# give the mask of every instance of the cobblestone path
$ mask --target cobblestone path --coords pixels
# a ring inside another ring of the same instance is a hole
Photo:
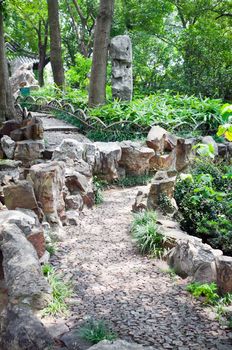
[[[118,190],[114,189],[106,191],[104,197],[104,203],[85,213],[81,218],[79,227],[69,227],[64,241],[59,244],[59,249],[52,262],[60,270],[64,272],[66,281],[71,281],[74,287],[75,295],[70,301],[71,313],[65,322],[70,328],[77,327],[85,318],[103,319],[110,323],[120,338],[146,345],[151,345],[156,349],[176,349],[181,350],[194,349],[199,350],[208,349],[231,350],[231,334],[219,327],[219,323],[214,319],[210,310],[202,308],[185,290],[185,281],[172,278],[159,267],[160,263],[154,260],[143,257],[137,253],[130,236],[129,230],[132,217],[131,208],[138,188]]]

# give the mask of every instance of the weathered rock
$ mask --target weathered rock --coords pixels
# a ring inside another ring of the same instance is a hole
[[[192,240],[182,240],[178,241],[176,245],[167,255],[167,259],[169,264],[179,275],[183,277],[192,276],[194,282],[195,281],[206,283],[214,282],[217,280],[216,271],[216,258],[222,255],[222,251],[212,249],[210,246],[199,241],[199,239],[194,239]]]
[[[91,169],[94,167],[96,154],[96,145],[94,143],[90,143],[90,142],[88,143],[83,143],[84,148],[84,152],[83,157],[84,161],[89,165]]]
[[[35,193],[36,198],[42,209],[46,219],[50,224],[55,225],[61,226],[60,220],[64,214],[64,210],[65,206],[63,198],[63,191],[65,175],[64,163],[54,161],[49,163],[44,163],[32,166],[29,172],[28,178],[32,181]]]
[[[84,151],[84,147],[82,143],[77,141],[73,139],[64,139],[60,145],[60,146],[57,147],[53,154],[53,160],[66,161],[68,160],[66,159],[74,159],[72,160],[78,159],[82,159],[83,157]]]
[[[21,163],[20,161],[8,160],[1,160],[0,163],[0,184],[3,185],[9,184],[12,181],[16,182],[19,178],[20,173],[19,172],[19,166]]]
[[[34,160],[42,158],[42,154],[45,148],[44,141],[40,140],[35,141],[31,140],[27,140],[23,141],[16,142],[15,157],[16,160],[20,160],[24,163],[28,163]]]
[[[60,338],[63,343],[64,343],[68,350],[77,350],[81,349],[82,350],[86,350],[90,348],[92,344],[92,343],[82,339],[79,333],[80,333],[80,330],[78,329],[74,329],[69,332],[66,333]]]
[[[214,155],[217,156],[218,154],[218,146],[216,142],[213,138],[212,136],[204,136],[202,139],[202,143],[208,145],[212,145],[214,149]]]
[[[28,119],[23,120],[21,124],[20,128],[13,130],[10,134],[11,138],[15,141],[32,140],[42,140],[43,138],[43,124],[41,119],[37,117],[32,117],[29,113],[29,115]]]
[[[121,167],[125,168],[126,174],[127,175],[140,175],[148,173],[150,169],[150,164],[149,162],[152,156],[154,156],[154,151],[151,149],[142,145],[140,142],[124,141],[119,143],[120,146],[122,151],[122,155],[119,164]]]
[[[35,76],[33,72],[33,63],[24,63],[16,70],[14,72],[10,79],[10,82],[13,94],[19,93],[18,92],[18,90],[23,87],[28,87],[32,85],[37,86],[39,85],[37,79],[36,81]]]
[[[135,212],[139,212],[143,211],[147,209],[147,200],[148,194],[143,192],[144,191],[138,191],[135,201],[135,202],[132,206],[132,211]]]
[[[0,136],[2,136],[6,135],[10,137],[12,131],[13,131],[21,127],[21,121],[13,119],[11,120],[5,121],[2,126],[0,130]]]
[[[195,140],[193,139],[183,139],[179,138],[177,141],[176,154],[176,164],[175,168],[178,172],[181,171],[186,168],[189,164],[191,158],[192,152],[192,148],[194,144]]]
[[[85,176],[88,178],[91,178],[92,176],[92,167],[88,163],[81,159],[82,160],[77,160],[68,166],[70,167],[75,171],[76,171]]]
[[[221,157],[226,158],[228,155],[228,146],[226,144],[222,143],[217,143],[218,151],[218,155]]]
[[[78,193],[74,195],[70,195],[66,196],[65,201],[66,210],[82,210],[84,205],[83,199],[80,193]]]
[[[1,138],[1,146],[4,153],[8,159],[13,159],[14,157],[15,145],[15,141],[12,140],[9,136],[5,135]]]
[[[35,250],[31,244],[26,238],[22,230],[16,225],[7,223],[3,225],[0,234],[0,244],[3,255],[3,264],[5,281],[8,289],[9,301],[14,303],[19,303],[29,305],[34,309],[43,309],[51,299],[50,294],[51,290],[42,274],[40,264]]]
[[[147,205],[148,209],[156,209],[159,207],[160,201],[161,196],[164,195],[171,199],[173,198],[175,182],[176,180],[176,176],[168,178],[163,177],[165,178],[158,180],[155,178],[151,185],[150,190],[148,196]]]
[[[70,168],[67,168],[65,174],[65,184],[71,194],[74,194],[81,191],[87,193],[90,187],[89,183],[86,177],[80,173],[76,171],[74,171]]]
[[[96,154],[98,153],[98,155],[96,155],[96,159],[94,169],[94,173],[108,181],[111,181],[118,178],[118,171],[117,173],[118,166],[118,162],[120,161],[122,153],[120,146],[115,142],[96,142],[95,144],[97,149]]]
[[[48,350],[53,349],[54,344],[52,338],[41,322],[36,317],[28,307],[15,305],[8,305],[6,311],[1,315],[0,322],[0,346],[1,350]]]
[[[220,256],[216,259],[217,277],[217,283],[220,293],[224,294],[225,293],[232,293],[232,257],[224,256]]]
[[[111,341],[103,340],[97,344],[88,349],[91,350],[154,350],[154,348],[152,347],[145,347],[141,345],[134,343],[129,343],[123,340],[119,340]]]
[[[17,208],[22,208],[34,210],[37,215],[39,215],[39,209],[38,204],[35,197],[34,190],[31,183],[28,181],[22,180],[24,181],[19,181],[18,183],[9,185],[4,187],[3,189],[5,204],[8,209],[13,210]]]
[[[150,160],[150,169],[151,171],[164,170],[173,169],[175,168],[176,158],[176,151],[174,150],[167,154],[155,154]]]
[[[159,126],[153,126],[149,132],[147,138],[147,146],[153,149],[155,152],[162,153],[166,150],[169,151],[173,150],[176,147],[177,143],[177,138],[173,135],[172,135],[163,128]]]
[[[113,98],[118,98],[122,100],[132,100],[133,87],[132,64],[132,45],[129,36],[125,35],[120,35],[115,37],[111,40],[110,49],[110,53],[112,61],[112,94]]]

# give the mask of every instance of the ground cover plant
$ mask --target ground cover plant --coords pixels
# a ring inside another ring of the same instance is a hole
[[[177,182],[175,190],[175,198],[182,216],[181,221],[182,228],[191,234],[202,238],[203,242],[209,243],[214,248],[222,249],[225,254],[232,255],[232,185],[231,180],[232,166],[225,163],[215,164],[212,160],[196,160],[191,169],[191,174],[181,176]]]
[[[163,255],[165,251],[165,247],[164,245],[166,240],[165,236],[161,234],[158,230],[157,223],[156,224],[157,218],[155,211],[145,211],[143,212],[134,214],[134,217],[131,230],[133,239],[141,254],[146,254],[159,258]]]
[[[79,331],[79,334],[81,338],[91,342],[93,344],[95,344],[103,340],[107,340],[111,341],[116,339],[118,337],[117,336],[103,320],[95,320],[91,319],[86,322],[86,323],[82,325]]]
[[[68,310],[68,307],[66,303],[66,299],[72,296],[72,291],[71,286],[64,282],[60,276],[56,273],[53,267],[49,264],[43,264],[42,269],[43,273],[52,289],[52,300],[48,306],[43,310],[43,315],[54,315],[52,316],[67,314]]]

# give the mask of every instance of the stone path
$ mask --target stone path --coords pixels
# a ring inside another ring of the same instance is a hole
[[[138,254],[132,242],[129,231],[132,217],[131,208],[138,188],[131,189],[112,189],[106,191],[104,203],[84,213],[78,227],[70,227],[66,229],[66,239],[59,244],[59,250],[51,260],[58,270],[64,272],[65,279],[73,284],[75,295],[70,301],[71,314],[65,321],[69,328],[77,328],[86,318],[103,319],[110,323],[120,338],[145,345],[151,345],[156,349],[200,350],[209,349],[232,350],[231,333],[219,327],[218,322],[214,320],[209,309],[205,309],[197,302],[193,300],[185,290],[185,282],[180,279],[175,280],[166,273],[161,271],[159,262],[142,256]]]

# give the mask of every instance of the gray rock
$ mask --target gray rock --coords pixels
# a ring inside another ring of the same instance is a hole
[[[216,259],[217,277],[217,284],[220,292],[223,293],[232,293],[232,257],[226,256],[220,256]]]
[[[3,150],[5,154],[8,159],[13,159],[14,157],[15,145],[16,147],[15,141],[12,140],[9,136],[5,135],[1,138],[1,144],[2,150]]]
[[[35,78],[35,76],[33,70],[33,63],[23,63],[23,65],[21,61],[21,65],[20,63],[17,64],[17,68],[15,68],[13,74],[10,78],[10,84],[12,88],[12,91],[15,96],[17,96],[18,92],[21,87],[38,86],[38,82]]]
[[[64,139],[60,145],[60,146],[57,147],[53,154],[53,155],[52,159],[55,160],[62,161],[66,161],[69,159],[74,159],[72,160],[78,159],[82,159],[83,157],[84,151],[84,147],[82,143],[73,139]]]
[[[124,168],[127,175],[142,175],[148,173],[150,169],[150,160],[154,155],[154,151],[151,149],[143,145],[141,142],[124,141],[119,143],[120,146],[122,150],[122,154],[121,158],[119,162],[119,165]]]
[[[82,339],[80,336],[80,332],[79,329],[74,329],[69,332],[66,333],[60,338],[63,343],[64,343],[68,350],[86,350],[90,348],[92,344],[92,343]]]
[[[93,346],[88,350],[154,350],[154,348],[152,347],[145,347],[141,345],[134,343],[129,343],[123,340],[116,340],[112,342],[110,341],[104,340]]]
[[[164,178],[160,180],[156,180],[156,179],[152,182],[148,196],[147,205],[148,209],[156,209],[159,207],[160,203],[161,196],[163,195],[167,196],[170,200],[173,198],[175,182],[176,180],[176,176],[168,178]]]
[[[54,344],[52,338],[49,334],[46,329],[40,321],[36,317],[28,307],[26,307],[15,305],[8,305],[6,311],[1,315],[0,320],[0,346],[1,350],[48,350],[53,349]]]
[[[129,36],[125,35],[120,35],[115,37],[111,40],[110,49],[110,53],[112,61],[112,94],[113,98],[118,98],[122,100],[132,100],[133,87],[132,64],[132,45]]]
[[[78,211],[73,210],[69,210],[66,212],[66,216],[68,225],[73,226],[77,226],[79,223],[80,222],[79,215]]]
[[[38,228],[39,224],[38,218],[34,212],[30,210],[8,210],[4,211],[0,211],[0,230],[2,229],[2,225],[7,222],[7,223],[14,224],[19,227],[19,229],[23,231],[24,235],[26,236],[30,235],[33,230]]]
[[[71,194],[74,194],[81,191],[87,193],[90,187],[89,181],[88,180],[85,176],[78,172],[73,170],[72,168],[67,168],[65,174],[65,184]]]
[[[167,259],[169,264],[179,275],[183,277],[192,276],[194,281],[211,283],[209,282],[215,282],[217,278],[216,273],[216,258],[222,255],[222,251],[213,249],[208,245],[201,242],[196,237],[191,240],[179,240],[176,245],[167,255]]]
[[[120,161],[122,153],[121,148],[116,142],[96,142],[95,144],[96,146],[98,155],[96,155],[96,157],[94,169],[94,174],[98,175],[108,181],[111,181],[118,178],[118,162]]]
[[[25,141],[20,141],[16,142],[16,146],[14,158],[21,161],[25,164],[27,164],[35,160],[42,158],[42,154],[45,149],[45,145],[43,140],[35,140],[37,141],[29,140],[23,140]]]
[[[8,160],[1,160],[0,163],[0,184],[3,185],[9,184],[10,181],[12,181],[16,182],[19,178],[20,174],[19,173],[19,166],[21,163],[20,161]]]
[[[82,210],[84,205],[83,199],[81,195],[81,194],[78,193],[74,195],[70,195],[66,196],[65,201],[65,205],[67,210]]]
[[[8,290],[9,301],[14,303],[27,305],[34,309],[43,309],[51,299],[51,291],[49,286],[42,274],[40,264],[35,250],[30,242],[26,238],[23,232],[14,224],[4,223],[0,233],[1,248],[3,255],[3,266],[5,279]]]

